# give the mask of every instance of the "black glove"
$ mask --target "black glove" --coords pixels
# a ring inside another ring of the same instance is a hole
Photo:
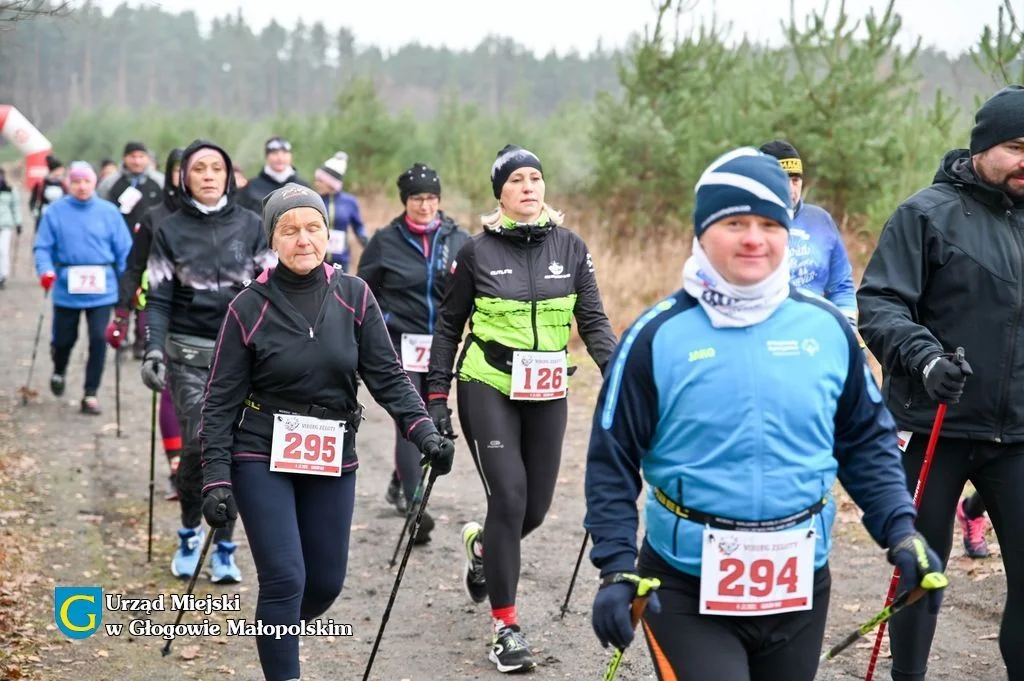
[[[921,534],[915,532],[905,536],[889,548],[887,556],[890,563],[900,571],[900,578],[897,595],[910,591],[919,586],[928,590],[928,611],[933,615],[938,614],[942,601],[944,589],[948,581],[942,571],[942,563]]]
[[[438,475],[446,475],[451,471],[455,449],[454,444],[450,439],[431,433],[423,441],[420,448],[424,458],[422,462],[430,464],[431,468],[436,471]]]
[[[634,631],[631,620],[631,609],[633,600],[636,594],[638,575],[622,573],[623,579],[600,587],[595,598],[592,608],[592,626],[602,646],[606,648],[609,644],[620,649],[625,649],[633,641]],[[661,605],[656,592],[650,591],[646,609],[655,615],[661,611]]]
[[[163,353],[159,350],[150,350],[145,356],[141,368],[141,376],[145,385],[155,392],[160,392],[164,389],[166,382],[166,366]]]
[[[427,407],[427,411],[437,430],[443,436],[452,439],[456,438],[451,421],[451,409],[447,407],[447,399],[435,398],[428,401]]]
[[[238,510],[230,487],[220,486],[212,488],[204,494],[202,509],[203,514],[210,526],[214,528],[224,527],[237,518]]]
[[[926,361],[922,369],[922,376],[925,389],[930,397],[938,402],[956,404],[962,395],[967,377],[974,374],[970,366],[965,359],[958,364],[952,355],[947,355],[934,356]]]

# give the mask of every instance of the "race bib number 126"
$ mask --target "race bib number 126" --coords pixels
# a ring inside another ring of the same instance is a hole
[[[340,477],[344,438],[346,430],[345,425],[342,421],[320,419],[306,416],[275,414],[271,453],[270,470],[276,472],[298,473]]]
[[[815,541],[815,533],[807,528],[769,532],[726,531],[705,528],[703,540],[700,603],[700,613],[730,616],[753,616],[807,610],[812,608]]]
[[[514,351],[511,378],[511,388],[510,399],[515,400],[552,400],[564,398],[567,394],[567,384],[566,377],[567,369],[566,354],[562,352],[548,352]]]

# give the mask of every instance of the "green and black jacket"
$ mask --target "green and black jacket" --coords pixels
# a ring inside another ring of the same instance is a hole
[[[471,328],[456,370],[460,381],[478,381],[510,394],[512,350],[564,351],[568,345],[573,317],[590,355],[603,373],[617,343],[604,310],[596,279],[592,258],[584,241],[575,233],[561,226],[561,215],[549,207],[537,225],[516,224],[496,211],[484,217],[484,231],[470,238],[457,253],[435,328],[427,384],[428,397],[448,397],[457,350],[467,319]]]

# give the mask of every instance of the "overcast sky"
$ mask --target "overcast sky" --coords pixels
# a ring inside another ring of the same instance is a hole
[[[411,42],[459,50],[474,48],[486,34],[507,35],[542,56],[554,48],[560,55],[575,47],[582,55],[590,52],[600,38],[606,48],[622,47],[632,33],[640,32],[655,17],[652,0],[516,0],[500,3],[476,0],[244,0],[129,0],[130,5],[158,5],[169,11],[194,10],[205,24],[213,17],[235,12],[240,5],[247,20],[259,30],[274,17],[281,25],[292,26],[299,17],[308,24],[321,20],[331,30],[344,25],[354,32],[358,46],[375,45],[387,53]],[[896,0],[896,10],[904,19],[904,44],[911,44],[916,37],[956,55],[974,44],[986,23],[995,26],[1000,0]],[[777,44],[780,40],[779,20],[789,17],[790,0],[689,0],[696,8],[683,19],[683,25],[715,15],[732,24],[732,36],[746,34],[752,38]],[[871,7],[881,12],[887,4],[882,0],[846,0],[847,13],[856,18],[864,15]],[[811,8],[825,6],[823,0],[794,0],[798,15],[806,14]],[[98,4],[107,14],[123,0],[98,0]],[[1024,0],[1012,0],[1014,6],[1020,6],[1024,16]],[[839,0],[830,1],[831,8],[839,7]]]

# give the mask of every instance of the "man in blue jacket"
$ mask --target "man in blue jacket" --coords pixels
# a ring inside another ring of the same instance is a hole
[[[791,205],[787,177],[777,160],[748,146],[723,155],[707,169],[696,186],[694,253],[684,265],[684,287],[645,312],[626,333],[607,369],[594,417],[586,471],[587,528],[594,539],[591,558],[603,578],[592,611],[593,626],[601,643],[624,647],[634,638],[629,613],[641,576],[662,582],[644,617],[644,631],[660,679],[746,679],[750,681],[810,681],[815,677],[828,611],[831,580],[828,563],[835,512],[832,490],[837,478],[863,512],[863,525],[902,573],[901,593],[919,585],[930,589],[929,609],[938,611],[945,581],[939,560],[914,528],[915,511],[900,464],[896,428],[860,350],[852,327],[831,303],[791,287],[787,246]],[[645,538],[637,551],[638,500],[646,480]]]
[[[117,208],[96,196],[96,174],[88,163],[80,161],[71,164],[68,174],[70,193],[50,206],[42,218],[34,247],[36,271],[42,287],[48,292],[53,289],[53,313],[51,351],[54,367],[49,386],[54,395],[61,396],[65,389],[65,374],[72,350],[77,341],[80,313],[85,312],[89,336],[89,349],[81,411],[95,416],[101,413],[97,397],[106,358],[105,328],[118,297],[118,278],[124,273],[132,239]]]
[[[841,236],[831,215],[819,205],[807,203],[802,199],[804,170],[801,157],[793,145],[782,140],[774,140],[761,146],[760,151],[776,158],[789,177],[789,185],[793,211],[792,225],[789,234],[789,254],[792,285],[804,288],[830,301],[856,326],[857,306],[851,265]]]

